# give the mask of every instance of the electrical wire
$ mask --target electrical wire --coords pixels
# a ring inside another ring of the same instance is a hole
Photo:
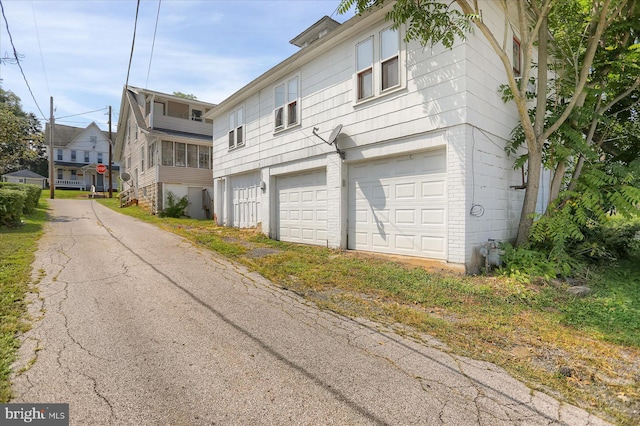
[[[151,51],[147,75],[145,83],[145,89],[146,87],[147,89],[150,72],[151,66],[154,50],[155,43],[160,12],[161,0],[159,0],[158,3],[158,7],[153,37]]]
[[[130,56],[125,86],[127,88],[129,79],[132,62],[133,53],[134,53],[135,40],[137,28],[138,16],[139,12],[140,0],[137,0],[136,15],[135,14],[134,28]]]
[[[48,77],[46,71],[40,40],[39,35],[38,26],[36,18],[35,9],[33,2],[31,2],[35,31],[38,44],[39,51],[41,59],[42,66],[45,82],[47,88],[47,92],[51,98],[51,93],[48,81]]]
[[[57,120],[72,117],[89,114],[91,113],[103,111],[108,109],[108,107],[104,107],[104,108],[99,109],[82,113],[81,113],[70,115],[59,117],[54,118]]]
[[[11,32],[10,33],[8,21],[5,14],[4,6],[1,0],[0,1],[0,7],[5,24],[7,32],[9,36],[10,42],[13,50],[13,54],[21,73],[29,91],[33,100],[36,105],[44,120],[47,121],[46,117],[42,111],[37,101],[36,100],[32,90],[30,86],[20,62],[17,51],[14,44]]]

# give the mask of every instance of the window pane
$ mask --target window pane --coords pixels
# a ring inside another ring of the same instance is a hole
[[[198,167],[198,155],[197,151],[198,147],[197,145],[188,144],[187,147],[187,167],[191,167],[196,168]]]
[[[399,85],[398,57],[397,56],[382,63],[382,90]]]
[[[193,121],[197,121],[202,122],[202,112],[201,110],[197,110],[193,109],[192,112],[191,117]]]
[[[57,159],[58,161],[62,161],[63,159],[63,151],[61,149],[57,149]]]
[[[520,54],[520,45],[519,41],[515,38],[513,40],[513,48],[512,57],[514,74],[517,76],[520,76],[521,63]]]
[[[381,32],[381,59],[385,60],[393,56],[397,56],[399,50],[398,33],[396,30],[388,29]]]
[[[229,114],[229,130],[233,130],[236,127],[235,122],[235,115],[236,114],[233,113]]]
[[[184,143],[175,143],[175,166],[183,167],[186,166],[186,148]]]
[[[209,147],[199,146],[199,167],[205,169],[210,168],[209,163],[210,153],[210,149]]]
[[[240,126],[236,129],[237,145],[242,145],[244,141],[243,140],[243,126]]]
[[[171,166],[173,166],[173,142],[169,141],[162,141],[162,165]]]
[[[373,95],[373,81],[372,70],[370,69],[363,72],[358,75],[358,99],[362,99],[370,97]]]
[[[243,108],[239,108],[237,111],[236,116],[237,120],[236,121],[236,126],[242,126],[240,125],[244,124],[243,117]]]
[[[229,131],[228,136],[229,148],[233,148],[235,145],[235,132],[236,131],[233,130]]]
[[[373,40],[374,39],[370,38],[357,45],[357,71],[361,71],[372,66],[373,60]]]
[[[294,101],[289,104],[287,114],[288,112],[288,125],[292,125],[297,123],[297,102]]]
[[[148,159],[149,167],[154,167],[155,165],[155,151],[156,143],[154,142],[150,144],[148,152]]]
[[[278,108],[284,105],[285,99],[285,88],[284,84],[281,85],[276,87],[275,92],[275,107]]]
[[[278,129],[284,127],[283,115],[284,109],[282,106],[275,111],[275,128]]]
[[[90,161],[89,152],[84,152],[84,161],[85,163],[89,163]]]
[[[97,152],[97,162],[99,163],[103,163],[103,154],[99,152],[98,154]]]
[[[287,101],[290,102],[297,100],[298,96],[298,78],[296,77],[288,81]]]

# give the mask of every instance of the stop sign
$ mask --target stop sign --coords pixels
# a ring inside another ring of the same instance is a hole
[[[96,167],[96,169],[97,173],[102,174],[104,174],[105,173],[107,169],[106,165],[102,164],[98,164]]]

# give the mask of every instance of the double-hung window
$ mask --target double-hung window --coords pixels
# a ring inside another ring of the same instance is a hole
[[[142,171],[143,173],[145,170],[145,151],[144,146],[141,146],[140,157],[140,168]]]
[[[400,84],[399,75],[399,35],[397,31],[390,28],[383,30],[380,34],[380,51],[381,73],[381,90],[383,91],[397,86]]]
[[[356,101],[363,101],[381,95],[402,85],[401,76],[401,62],[400,35],[398,30],[389,27],[356,44]]]
[[[163,166],[174,166],[173,145],[173,141],[162,141],[162,145],[161,160]]]
[[[89,163],[90,161],[90,155],[89,151],[84,151],[84,161],[85,163]]]
[[[71,150],[71,160],[72,162],[76,162],[77,158],[77,152],[75,150]]]
[[[243,108],[241,107],[236,109],[229,114],[229,131],[228,135],[229,149],[244,145],[244,119]]]
[[[198,168],[198,145],[191,144],[187,144],[187,167],[194,168]]]
[[[62,161],[63,159],[63,150],[61,149],[57,149],[56,151],[57,161]]]
[[[359,101],[373,96],[373,37],[371,37],[357,45],[357,95]]]
[[[186,167],[186,148],[185,143],[181,143],[177,142],[175,144],[175,166],[180,167]]]
[[[101,164],[103,163],[103,154],[102,152],[98,152],[97,155],[97,162]]]
[[[275,103],[274,116],[274,127],[276,131],[282,130],[299,124],[300,118],[299,114],[300,110],[299,99],[300,92],[299,85],[299,77],[295,76],[282,83],[275,87],[274,96]]]
[[[155,155],[156,149],[156,143],[155,141],[149,144],[148,153],[148,164],[150,168],[151,168],[155,166],[155,161],[156,153]]]

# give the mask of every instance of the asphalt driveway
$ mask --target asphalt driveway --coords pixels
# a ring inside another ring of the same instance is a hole
[[[69,402],[71,424],[92,425],[309,424],[313,425],[398,424],[454,425],[549,424],[588,425],[607,424],[580,409],[530,389],[494,365],[449,354],[443,344],[427,337],[419,342],[399,336],[377,324],[365,320],[349,319],[322,310],[211,252],[203,251],[180,237],[86,200],[52,200],[52,219],[40,244],[33,272],[40,292],[32,297],[33,328],[25,337],[15,371],[26,369],[13,378],[14,402],[44,403]]]

